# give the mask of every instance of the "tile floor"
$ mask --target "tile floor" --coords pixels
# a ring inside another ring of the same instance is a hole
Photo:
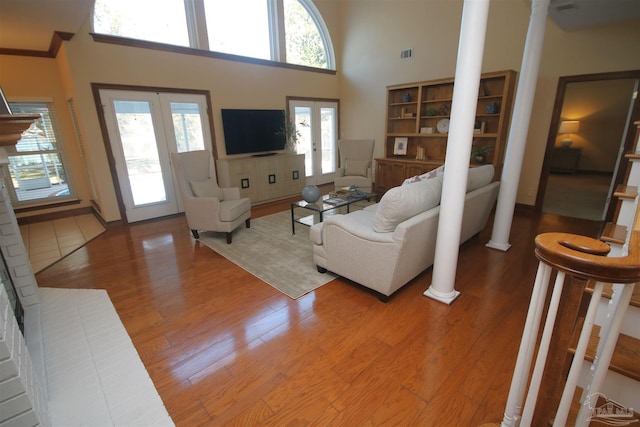
[[[78,427],[89,426],[170,427],[174,425],[150,377],[105,290],[39,288],[44,345],[46,349],[45,360],[49,401],[48,405],[52,426]]]
[[[39,272],[82,246],[105,231],[104,226],[92,213],[74,216],[36,223],[21,225],[20,230],[34,273]]]

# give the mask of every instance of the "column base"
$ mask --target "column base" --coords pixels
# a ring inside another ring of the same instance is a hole
[[[500,250],[505,252],[510,249],[511,245],[508,243],[499,243],[491,240],[484,246],[494,249]]]
[[[432,285],[422,294],[428,297],[437,301],[450,305],[460,294],[460,292],[455,290],[448,294],[444,294],[432,289]]]

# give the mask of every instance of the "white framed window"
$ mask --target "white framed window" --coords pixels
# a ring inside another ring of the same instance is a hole
[[[315,18],[321,16],[311,1],[291,0],[283,0],[285,25],[286,56],[288,64],[289,63],[320,68],[329,68],[332,49],[330,42],[323,36],[329,33],[324,26],[324,22]]]
[[[97,0],[94,7],[93,20],[94,31],[98,33],[157,42],[181,46],[190,46],[186,15],[185,4],[183,0],[163,0],[160,6],[156,0]]]
[[[154,0],[96,0],[93,12],[93,29],[94,33],[166,44],[292,64],[321,69],[335,70],[335,58],[329,33],[320,13],[310,0],[164,0],[161,8]]]
[[[64,162],[64,153],[52,102],[10,102],[10,109],[15,114],[40,114],[40,118],[34,122],[17,143],[15,152],[8,154],[9,161],[8,172],[5,176],[5,182],[13,204],[16,208],[34,205],[41,205],[77,199],[74,188],[68,176]]]
[[[268,3],[264,0],[238,0],[234,1],[222,0],[204,0],[207,32],[208,36],[209,50],[263,59],[271,60],[269,21]]]

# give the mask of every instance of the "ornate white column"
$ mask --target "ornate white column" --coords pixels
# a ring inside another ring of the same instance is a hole
[[[459,292],[454,289],[456,273],[467,179],[477,104],[489,5],[489,0],[465,0],[463,10],[455,78],[455,85],[452,103],[450,131],[448,137],[445,164],[445,169],[432,280],[430,287],[424,292],[425,296],[450,304],[459,296]]]
[[[509,239],[526,142],[537,81],[543,43],[550,0],[532,0],[532,9],[517,89],[515,103],[506,150],[505,161],[502,173],[500,189],[491,239],[485,246],[505,251],[510,248]]]

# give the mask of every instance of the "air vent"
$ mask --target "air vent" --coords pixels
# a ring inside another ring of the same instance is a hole
[[[578,8],[577,7],[574,3],[565,3],[563,4],[559,4],[555,5],[555,9],[560,12],[567,12]]]
[[[412,59],[413,49],[411,48],[407,48],[409,49],[405,49],[400,52],[400,59],[403,60]]]

